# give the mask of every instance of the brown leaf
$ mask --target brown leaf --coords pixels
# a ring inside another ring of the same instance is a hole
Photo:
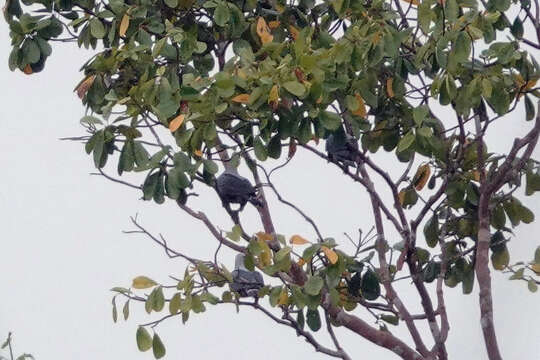
[[[265,241],[271,241],[273,240],[273,236],[270,234],[263,232],[257,232],[256,235],[258,239]]]
[[[398,194],[398,199],[401,205],[403,205],[405,197],[405,193],[406,193],[405,189],[401,190]]]
[[[289,159],[293,157],[295,155],[296,149],[297,148],[296,141],[293,139],[291,139],[289,144],[288,157]]]
[[[202,151],[199,149],[198,149],[193,152],[194,154],[195,155],[199,157],[202,157],[203,155]]]
[[[234,102],[242,103],[245,104],[249,102],[249,99],[250,95],[248,94],[240,94],[230,99]]]
[[[298,29],[291,25],[289,25],[289,31],[291,36],[295,41],[298,37],[299,33]]]
[[[301,258],[297,261],[297,265],[300,267],[301,267],[306,263],[304,259],[302,258]]]
[[[302,70],[298,68],[295,68],[294,72],[297,79],[300,83],[304,83],[305,79],[305,78],[304,74]]]
[[[417,6],[419,5],[419,1],[417,0],[403,0],[403,1],[411,4]]]
[[[31,64],[28,64],[24,67],[23,72],[28,75],[29,75],[33,73],[33,71],[30,65]]]
[[[274,20],[275,21],[271,21],[268,23],[268,27],[271,29],[275,29],[279,27],[280,25],[280,21]]]
[[[130,20],[130,18],[128,14],[126,12],[122,18],[119,28],[119,36],[124,37],[129,26]]]
[[[419,166],[415,174],[412,181],[417,191],[419,191],[423,189],[427,182],[431,173],[431,170],[429,165],[427,164],[426,164]]]
[[[393,98],[395,95],[393,89],[393,78],[391,77],[386,80],[386,90],[389,98]]]
[[[355,94],[355,97],[359,104],[358,109],[351,113],[354,115],[359,116],[365,118],[367,117],[367,112],[365,103],[363,99],[359,94]]]
[[[330,262],[331,264],[335,264],[338,260],[338,255],[331,249],[325,246],[321,246],[321,250],[323,251]]]
[[[310,243],[309,241],[299,235],[294,235],[290,238],[289,242],[292,244],[301,245]]]
[[[178,128],[179,129],[183,122],[185,118],[185,116],[184,114],[180,114],[172,120],[169,124],[169,129],[171,132],[175,132]]]
[[[256,31],[263,45],[267,43],[272,42],[273,38],[273,37],[270,32],[270,29],[267,24],[263,17],[259,17],[257,23],[256,27]]]
[[[95,79],[96,75],[90,75],[81,82],[77,87],[75,91],[76,91],[79,98],[82,99],[92,85]]]

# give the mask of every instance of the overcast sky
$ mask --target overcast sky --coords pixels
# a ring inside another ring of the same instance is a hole
[[[82,77],[78,70],[91,54],[72,45],[55,47],[44,72],[30,76],[8,70],[7,60],[10,49],[6,23],[0,21],[0,166],[2,172],[0,184],[0,274],[2,281],[0,296],[0,339],[13,330],[16,353],[28,352],[40,359],[153,359],[151,352],[141,353],[136,349],[135,336],[137,325],[153,319],[132,303],[130,320],[113,324],[111,316],[111,286],[129,286],[133,277],[143,274],[165,283],[168,275],[182,275],[186,264],[166,258],[162,251],[141,235],[123,235],[121,230],[131,230],[129,216],[137,214],[142,224],[155,233],[162,233],[174,247],[201,258],[211,258],[216,246],[204,227],[169,203],[160,206],[141,200],[138,192],[90,174],[94,165],[79,143],[60,141],[60,137],[84,135],[78,121],[85,111],[72,89]],[[220,305],[190,319],[186,326],[175,318],[156,328],[167,348],[167,359],[194,358],[209,359],[234,357],[238,359],[324,359],[289,328],[279,327],[251,309],[242,309],[238,315],[230,305]],[[343,232],[354,234],[359,227],[366,230],[373,225],[367,200],[358,185],[353,184],[328,165],[299,150],[290,166],[277,175],[276,184],[282,193],[301,205],[319,223],[324,235],[344,241]],[[529,294],[524,283],[507,281],[507,275],[494,274],[493,288],[496,324],[503,355],[508,359],[538,359],[540,351],[540,293]],[[448,347],[451,359],[486,359],[479,321],[477,283],[472,295],[462,296],[460,286],[446,290],[451,326]],[[337,330],[344,347],[354,359],[364,358],[390,360],[396,357],[341,328]],[[511,244],[512,262],[530,260],[539,240],[540,224],[521,226]],[[312,237],[311,229],[295,215],[271,200],[278,232],[288,236],[297,233]],[[192,203],[226,230],[231,226],[214,193],[204,193]],[[506,120],[492,139],[500,151],[507,149],[514,137],[528,129],[517,115]],[[253,233],[262,229],[252,208],[242,218]],[[405,282],[399,289],[414,311],[420,309],[418,298],[408,290]],[[540,207],[537,196],[525,198],[524,203],[540,215]],[[221,251],[219,260],[233,268],[233,257],[226,251]],[[391,331],[402,335],[402,330],[391,327]],[[388,167],[394,167],[395,162],[388,162]]]

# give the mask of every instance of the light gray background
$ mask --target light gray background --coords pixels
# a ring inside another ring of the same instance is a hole
[[[59,141],[59,137],[83,135],[83,130],[78,121],[85,111],[72,90],[82,76],[77,70],[92,53],[78,50],[74,44],[55,47],[44,72],[30,76],[8,70],[9,39],[5,23],[0,21],[0,265],[0,338],[13,330],[16,353],[31,352],[38,359],[153,359],[152,353],[138,353],[135,342],[136,326],[152,319],[133,303],[130,320],[113,324],[111,317],[111,286],[128,286],[134,276],[144,274],[158,281],[167,281],[167,275],[183,275],[184,264],[164,257],[163,252],[141,235],[123,235],[120,231],[132,229],[128,217],[138,213],[141,223],[156,233],[161,232],[173,246],[199,257],[211,258],[216,245],[202,226],[170,204],[160,206],[139,200],[138,192],[88,174],[93,171],[91,158],[86,155],[81,144]],[[324,359],[288,328],[279,327],[251,309],[242,309],[238,315],[232,306],[222,305],[195,316],[185,325],[175,318],[158,327],[158,332],[166,345],[169,359],[191,358],[210,359],[234,357],[238,359]],[[320,225],[325,235],[344,241],[343,231],[353,234],[359,226],[366,230],[371,226],[371,215],[361,188],[340,176],[339,172],[299,149],[290,167],[279,174],[275,181],[282,193],[303,206]],[[506,359],[540,359],[540,294],[530,294],[523,283],[510,281],[496,273],[493,286],[495,317],[501,347]],[[452,359],[485,359],[477,306],[477,285],[470,296],[462,296],[460,287],[446,290],[448,310],[452,321],[448,349]],[[511,243],[512,261],[529,260],[535,247],[539,245],[540,222],[520,227]],[[337,329],[344,346],[354,359],[395,359],[393,355],[342,329]],[[272,201],[278,231],[289,236],[296,233],[312,237],[311,229],[291,212]],[[507,149],[513,138],[527,129],[518,115],[504,120],[492,139],[498,150]],[[192,203],[203,210],[225,230],[231,227],[213,193],[204,193]],[[413,310],[419,310],[419,299],[403,285],[399,288]],[[251,231],[259,231],[261,227],[251,208],[243,215]],[[538,196],[523,201],[539,215]],[[223,250],[219,260],[232,266],[231,254]],[[396,167],[393,160],[387,163],[388,169]],[[400,330],[390,326],[393,333],[402,334]]]

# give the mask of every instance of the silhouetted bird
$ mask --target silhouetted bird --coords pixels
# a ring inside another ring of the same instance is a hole
[[[329,160],[342,163],[345,165],[350,166],[356,166],[356,161],[357,153],[359,149],[358,143],[355,138],[347,134],[343,136],[331,134],[326,140],[326,150],[328,154]]]
[[[251,184],[249,180],[241,176],[233,170],[227,168],[216,180],[216,189],[225,208],[229,211],[236,211],[234,212],[242,211],[248,201],[257,206],[261,206],[262,204],[257,198],[256,188]],[[241,207],[237,210],[232,210],[229,204],[239,204]]]
[[[232,290],[236,292],[242,297],[258,297],[258,292],[264,285],[263,277],[259,272],[255,271],[250,271],[245,268],[244,263],[245,254],[237,254],[235,260],[235,270],[232,272],[233,282],[230,286]]]

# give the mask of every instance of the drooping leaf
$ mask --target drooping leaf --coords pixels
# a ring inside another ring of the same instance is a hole
[[[144,327],[139,326],[136,333],[136,340],[138,348],[140,351],[144,352],[148,350],[152,347],[152,338],[148,332]]]

